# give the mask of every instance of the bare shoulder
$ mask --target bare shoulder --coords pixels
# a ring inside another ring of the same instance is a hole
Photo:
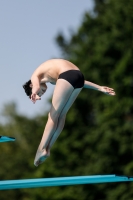
[[[38,75],[43,74],[48,70],[50,63],[51,62],[47,61],[43,63],[38,66],[33,73],[34,74]]]
[[[48,60],[39,65],[35,70],[32,75],[32,77],[35,76],[40,77],[38,78],[43,79],[45,76],[45,78],[49,76],[53,77],[57,70],[57,68],[54,60],[52,59],[50,60]]]

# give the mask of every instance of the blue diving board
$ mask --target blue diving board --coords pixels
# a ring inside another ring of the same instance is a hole
[[[8,142],[15,141],[15,138],[13,137],[4,136],[0,136],[0,142]]]
[[[14,180],[8,180],[0,181],[0,190],[8,190],[26,188],[34,188],[43,187],[60,186],[72,185],[89,184],[103,183],[120,182],[129,182],[133,181],[133,177],[124,176],[116,175],[93,175],[91,176],[78,176],[68,177],[44,178],[32,179]]]

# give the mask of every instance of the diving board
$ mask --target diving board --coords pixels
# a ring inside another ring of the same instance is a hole
[[[0,190],[9,190],[13,189],[30,188],[46,187],[57,186],[76,185],[85,184],[90,184],[103,183],[120,182],[129,182],[133,181],[133,177],[122,176],[116,175],[94,175],[90,176],[80,176],[66,177],[50,178],[32,179],[14,180],[10,180],[0,181]]]
[[[4,136],[0,136],[0,142],[8,142],[15,141],[15,138],[13,137]]]

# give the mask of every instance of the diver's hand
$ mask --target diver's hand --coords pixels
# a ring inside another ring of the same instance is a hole
[[[36,93],[32,93],[34,94],[31,94],[31,98],[30,98],[33,103],[36,103],[37,100],[41,100],[41,96],[40,98]]]
[[[117,95],[116,94],[113,88],[110,88],[105,86],[101,86],[100,91],[108,95],[115,96],[113,95]]]

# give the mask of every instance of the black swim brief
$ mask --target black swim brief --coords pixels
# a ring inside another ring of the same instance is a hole
[[[74,89],[78,88],[82,88],[84,85],[84,77],[82,73],[78,70],[69,70],[67,71],[66,71],[60,74],[58,78],[59,79],[63,79],[69,82],[74,88]]]

